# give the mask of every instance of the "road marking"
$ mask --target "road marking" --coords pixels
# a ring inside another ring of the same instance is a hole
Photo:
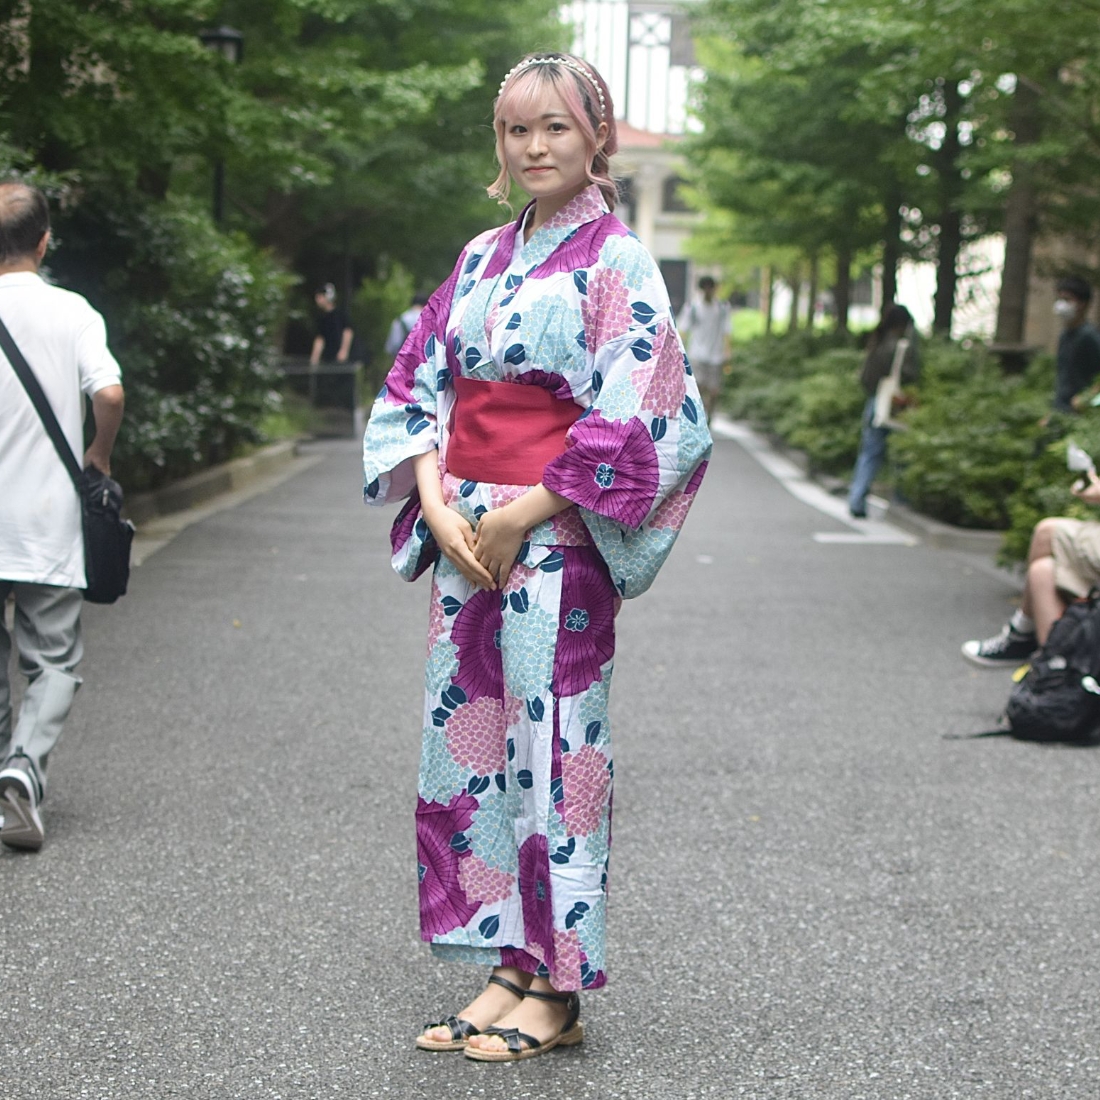
[[[818,532],[813,535],[814,541],[822,544],[891,545],[910,547],[919,544],[919,539],[883,520],[873,519],[856,519],[850,516],[846,501],[833,496],[807,477],[795,463],[776,452],[764,438],[743,424],[731,421],[720,415],[713,418],[710,424],[712,435],[735,441],[797,499],[852,530],[848,532]]]

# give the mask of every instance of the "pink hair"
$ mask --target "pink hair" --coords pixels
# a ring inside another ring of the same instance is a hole
[[[489,195],[506,204],[511,182],[507,169],[504,151],[505,117],[521,117],[535,110],[545,89],[550,86],[558,93],[583,136],[588,152],[589,166],[587,175],[589,182],[598,185],[610,209],[614,210],[618,197],[618,187],[610,175],[609,158],[618,150],[617,129],[610,91],[602,76],[587,62],[568,54],[530,54],[522,60],[550,58],[563,60],[579,66],[592,75],[592,82],[565,64],[537,64],[524,68],[506,81],[494,104],[494,128],[496,135],[496,156],[501,170],[487,190]],[[601,122],[608,128],[602,147],[596,135]]]

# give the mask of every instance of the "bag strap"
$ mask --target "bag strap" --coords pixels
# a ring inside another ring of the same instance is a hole
[[[47,433],[78,492],[81,487],[81,470],[54,412],[37,378],[16,344],[4,322],[0,318],[0,347],[4,352],[17,376],[24,387]]]

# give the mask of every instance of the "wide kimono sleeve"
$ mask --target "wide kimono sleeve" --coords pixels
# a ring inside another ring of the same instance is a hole
[[[469,246],[462,254],[451,276],[430,298],[402,346],[371,409],[363,441],[364,502],[375,506],[407,499],[391,530],[394,569],[406,580],[416,579],[433,561],[438,551],[421,516],[413,460],[439,446],[439,425],[449,412],[451,373],[446,360],[446,328],[458,279],[467,261]]]
[[[575,503],[623,598],[638,596],[650,586],[680,531],[703,476],[712,445],[698,388],[671,315],[667,292],[657,266],[643,245],[633,236],[610,236],[602,246],[598,260],[577,283],[582,289],[583,336],[593,364],[590,392],[575,395],[588,407],[567,434],[566,451],[546,465],[542,482],[546,487]]]

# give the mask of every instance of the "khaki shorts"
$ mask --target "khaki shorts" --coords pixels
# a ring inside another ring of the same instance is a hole
[[[1100,584],[1100,522],[1084,521],[1067,518],[1059,518],[1054,521],[1054,529],[1052,533],[1052,545],[1056,587],[1080,598],[1085,597],[1093,586]]]
[[[723,362],[703,359],[690,359],[693,373],[701,390],[717,390],[721,388],[723,376]]]

